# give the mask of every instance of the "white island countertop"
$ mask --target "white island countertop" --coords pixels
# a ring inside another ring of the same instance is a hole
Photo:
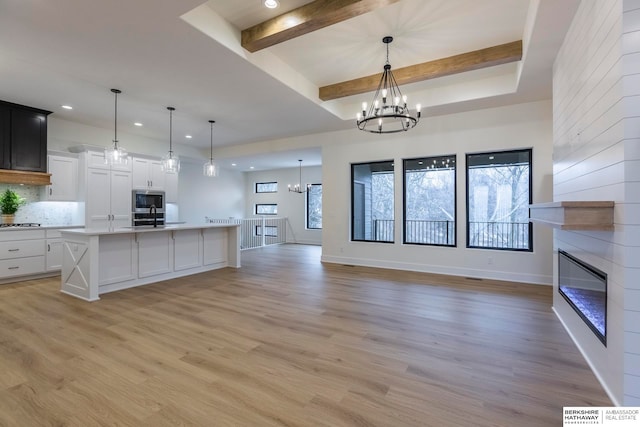
[[[60,230],[60,231],[71,234],[89,236],[109,235],[118,234],[145,233],[167,231],[175,231],[201,229],[227,228],[232,227],[239,227],[239,224],[186,224],[174,224],[156,227],[150,226],[146,226],[111,228],[86,228],[64,229]]]
[[[95,228],[61,229],[62,255],[61,292],[89,301],[98,300],[100,294],[177,278],[227,267],[240,268],[240,224],[189,224],[185,223],[154,227],[148,226],[113,228]]]

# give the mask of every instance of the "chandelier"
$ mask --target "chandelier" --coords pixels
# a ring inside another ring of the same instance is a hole
[[[305,189],[306,190],[302,190],[302,183],[301,174],[302,160],[298,160],[299,162],[299,180],[298,184],[292,185],[294,186],[288,185],[288,188],[289,192],[293,192],[302,194],[307,192],[310,186],[308,183]]]
[[[367,111],[367,103],[363,102],[361,112],[357,114],[357,126],[359,130],[380,134],[406,131],[416,126],[421,116],[420,108],[420,104],[416,104],[416,114],[413,115],[407,105],[407,96],[402,94],[398,85],[393,75],[389,61],[389,44],[393,41],[393,37],[387,36],[381,40],[386,44],[386,61],[383,72],[372,102]]]
[[[219,173],[219,167],[214,163],[213,156],[213,125],[216,121],[210,120],[209,121],[211,128],[211,132],[210,155],[210,160],[204,164],[203,168],[203,172],[204,176],[209,177],[217,177]]]
[[[115,103],[114,126],[114,132],[113,147],[105,147],[104,152],[104,160],[105,164],[114,165],[126,165],[128,162],[128,154],[125,149],[118,145],[117,130],[117,97],[121,92],[121,90],[115,89],[111,89],[111,91],[115,96]]]
[[[167,154],[163,157],[161,162],[163,171],[167,173],[175,174],[179,173],[180,169],[180,161],[178,156],[173,153],[172,148],[172,114],[175,109],[174,107],[167,107],[170,113],[170,122],[169,145],[169,150]]]

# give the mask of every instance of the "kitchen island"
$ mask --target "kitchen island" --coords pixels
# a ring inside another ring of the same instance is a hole
[[[132,227],[109,229],[85,229],[61,230],[63,249],[61,284],[61,292],[89,301],[97,301],[101,294],[226,267],[240,268],[240,232],[238,224],[212,224],[200,225],[178,224],[156,227]]]

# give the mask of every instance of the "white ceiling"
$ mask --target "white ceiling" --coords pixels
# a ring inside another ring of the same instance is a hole
[[[536,10],[537,0],[402,0],[394,4],[252,54],[239,47],[239,30],[310,1],[280,0],[281,7],[275,11],[264,8],[259,0],[166,0],[0,0],[0,99],[54,111],[54,117],[109,129],[113,127],[113,96],[108,89],[116,87],[124,91],[119,98],[119,130],[165,141],[168,134],[168,105],[174,106],[174,142],[202,148],[208,158],[209,120],[216,119],[215,146],[227,146],[349,128],[357,105],[368,97],[359,96],[323,103],[317,97],[318,86],[380,72],[386,55],[380,38],[391,34],[395,39],[390,48],[390,64],[395,68],[517,40],[525,39],[525,57],[521,64],[511,64],[410,85],[402,91],[427,107],[426,114],[439,114],[551,97],[551,66],[579,0],[540,0]],[[305,149],[284,159],[297,167],[296,159],[313,154]],[[266,157],[260,169],[283,166],[268,162],[270,157],[282,159],[282,154]],[[232,160],[258,164],[259,157]],[[62,103],[74,106],[72,111],[62,110]],[[144,127],[133,127],[135,120],[144,123]],[[192,140],[183,139],[186,134],[194,135]],[[319,161],[320,149],[313,150]]]

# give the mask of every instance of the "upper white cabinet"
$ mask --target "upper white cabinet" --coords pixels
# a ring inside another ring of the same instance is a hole
[[[75,158],[52,155],[47,156],[48,171],[51,175],[51,185],[44,187],[44,195],[43,200],[52,201],[76,201],[78,190],[78,160]]]
[[[162,168],[161,161],[132,157],[133,177],[133,189],[146,189],[158,191],[165,191],[165,174]]]
[[[87,151],[80,156],[83,161],[82,169],[84,177],[85,227],[90,228],[124,227],[131,225],[131,212],[132,184],[131,161],[126,165],[109,165],[104,163],[102,153]]]

